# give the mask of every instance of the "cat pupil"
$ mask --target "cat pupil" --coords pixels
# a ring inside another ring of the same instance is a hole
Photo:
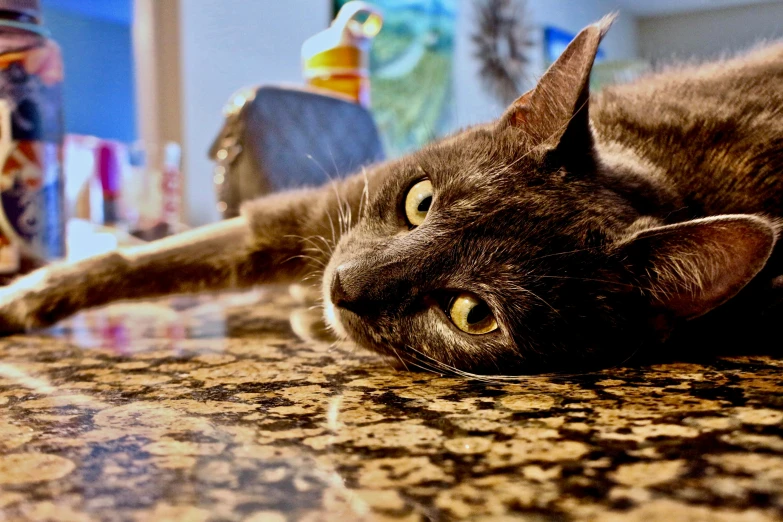
[[[486,318],[490,314],[489,307],[484,303],[480,303],[472,308],[468,314],[466,320],[468,324],[475,324],[480,322]]]
[[[428,212],[431,205],[432,200],[432,196],[428,196],[421,201],[416,209],[420,212]]]

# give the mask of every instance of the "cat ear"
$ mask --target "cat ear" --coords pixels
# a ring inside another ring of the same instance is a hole
[[[538,143],[551,142],[554,147],[591,147],[592,143],[588,115],[589,81],[592,66],[601,41],[616,17],[613,13],[605,17],[595,24],[588,26],[579,33],[560,56],[549,68],[535,87],[516,100],[501,118],[501,125],[523,128]]]
[[[672,225],[648,229],[633,235],[621,244],[619,253],[633,275],[636,284],[649,293],[654,307],[667,311],[677,317],[689,319],[703,315],[733,297],[764,267],[776,241],[776,230],[768,220],[752,215],[727,215],[700,219]]]

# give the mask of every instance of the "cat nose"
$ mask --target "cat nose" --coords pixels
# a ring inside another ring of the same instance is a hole
[[[369,259],[345,261],[336,267],[330,283],[330,297],[333,305],[363,316],[371,316],[379,314],[384,311],[390,312],[413,302],[421,292],[417,290],[410,277],[411,270],[406,270],[404,259],[385,259],[376,257]]]
[[[342,265],[337,267],[333,276],[331,283],[330,292],[330,296],[332,303],[336,306],[341,306],[341,303],[346,300],[345,290],[342,284],[340,274]]]
[[[353,269],[347,264],[341,264],[336,269],[331,282],[330,291],[330,296],[331,300],[334,305],[351,311],[356,313],[360,313],[361,303],[361,292],[354,291],[350,292],[350,271]]]

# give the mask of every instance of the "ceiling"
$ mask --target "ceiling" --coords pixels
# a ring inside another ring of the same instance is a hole
[[[783,0],[613,0],[612,3],[622,12],[644,17],[669,15],[678,13],[716,9],[754,4],[771,3],[781,3]],[[74,12],[83,16],[101,19],[118,23],[130,24],[132,17],[132,0],[42,0],[44,8],[50,8]]]
[[[639,16],[661,16],[684,12],[699,11],[732,7],[754,4],[771,3],[778,3],[783,2],[783,0],[613,0],[620,11],[630,13]]]

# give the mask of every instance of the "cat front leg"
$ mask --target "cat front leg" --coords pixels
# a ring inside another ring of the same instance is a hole
[[[0,289],[0,335],[21,332],[50,325],[81,310],[123,300],[157,297],[168,295],[245,288],[264,283],[292,283],[322,268],[345,227],[350,226],[350,215],[358,216],[367,181],[366,175],[358,175],[324,187],[275,194],[247,203],[242,210],[242,216],[199,228],[137,247],[127,248],[72,263],[57,263],[35,271]]]
[[[57,263],[35,271],[0,289],[0,334],[9,334],[48,326],[83,309],[104,305],[115,301],[236,288],[244,288],[279,277],[282,281],[295,276],[302,270],[302,264],[295,259],[285,263],[293,254],[285,248],[259,248],[254,241],[246,217],[240,217],[204,227],[137,247],[122,249],[71,263]]]

